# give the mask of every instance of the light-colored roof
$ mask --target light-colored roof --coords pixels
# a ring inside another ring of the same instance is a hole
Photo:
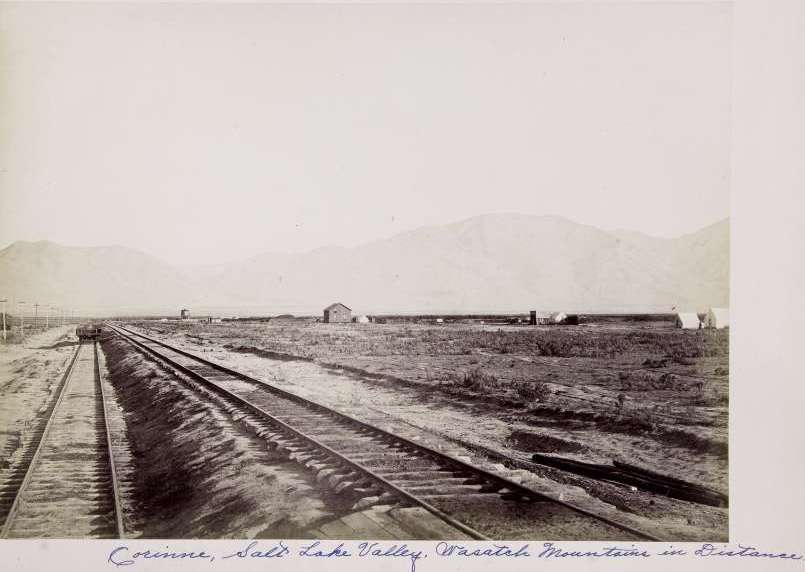
[[[694,326],[698,327],[700,321],[697,313],[693,312],[677,312],[677,318],[683,326],[688,327]]]
[[[348,307],[342,303],[339,302],[331,304],[324,309],[325,311],[329,311],[334,309],[340,306],[350,311],[352,309]]]

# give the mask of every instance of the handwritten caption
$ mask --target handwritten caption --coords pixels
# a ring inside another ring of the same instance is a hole
[[[184,551],[165,545],[159,548],[140,549],[123,544],[117,545],[108,553],[107,562],[111,567],[127,567],[149,562],[173,562],[180,560],[214,563],[215,562],[276,559],[369,559],[377,561],[397,561],[403,563],[410,572],[416,572],[418,566],[425,562],[447,559],[506,560],[527,559],[558,560],[593,558],[598,559],[690,558],[715,560],[732,559],[752,559],[768,561],[805,561],[801,553],[766,551],[753,545],[701,544],[679,548],[672,546],[605,545],[595,550],[576,550],[563,548],[561,543],[549,542],[538,544],[495,544],[485,543],[478,545],[442,542],[424,547],[406,543],[304,541],[249,541],[237,550],[218,553],[208,550]]]

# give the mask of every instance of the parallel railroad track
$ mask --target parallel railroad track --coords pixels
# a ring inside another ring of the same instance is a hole
[[[485,540],[496,538],[518,539],[539,538],[558,539],[659,540],[641,531],[584,510],[449,455],[387,431],[122,326],[111,326],[115,332],[139,349],[188,377],[203,391],[215,396],[229,412],[250,426],[272,446],[283,450],[293,459],[316,473],[317,479],[339,493],[354,495],[356,508],[377,505],[393,505],[421,507],[470,537]]]
[[[57,397],[45,412],[44,421],[37,429],[22,456],[19,466],[5,482],[0,492],[0,534],[3,538],[60,537],[105,538],[122,538],[124,532],[115,469],[106,417],[104,393],[98,362],[98,351],[96,342],[80,342],[59,388]]]

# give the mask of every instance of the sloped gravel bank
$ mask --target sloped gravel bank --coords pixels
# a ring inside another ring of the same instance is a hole
[[[329,497],[318,488],[311,476],[284,457],[267,449],[265,441],[250,434],[229,417],[217,404],[201,398],[177,376],[135,350],[125,341],[114,337],[102,342],[109,376],[123,415],[131,456],[124,470],[133,476],[128,494],[135,513],[129,524],[135,535],[160,538],[227,537],[269,538],[304,536],[304,530],[314,528],[316,523],[337,517],[347,512],[337,498]]]

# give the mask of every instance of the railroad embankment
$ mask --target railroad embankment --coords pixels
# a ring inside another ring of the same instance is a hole
[[[103,343],[107,369],[125,420],[135,477],[130,492],[135,508],[137,533],[144,537],[255,537],[297,537],[318,523],[339,516],[337,502],[322,496],[311,477],[283,457],[268,450],[263,441],[248,433],[211,401],[201,399],[174,373],[163,368],[119,338],[110,338]]]
[[[416,377],[419,361],[453,360],[451,366],[481,360],[487,369],[498,365],[503,356],[487,356],[490,350],[460,347],[447,356],[435,356],[424,353],[397,368],[386,368],[393,356],[353,357],[360,347],[331,343],[316,339],[308,347],[301,338],[297,342],[299,354],[308,349],[347,356],[337,360],[330,355],[298,360],[275,354],[276,338],[283,336],[284,329],[259,327],[237,331],[222,327],[197,325],[187,331],[181,324],[174,328],[150,325],[156,337],[297,394],[418,439],[451,441],[485,456],[490,450],[521,462],[541,488],[589,510],[631,521],[634,526],[692,540],[726,538],[728,510],[652,494],[635,488],[532,463],[533,453],[554,454],[584,463],[611,465],[614,459],[719,489],[721,471],[726,472],[725,448],[712,446],[726,421],[726,412],[711,405],[720,400],[727,376],[703,377],[710,385],[702,395],[678,395],[690,401],[684,425],[675,422],[675,411],[658,411],[653,408],[654,392],[634,390],[626,399],[621,413],[613,408],[612,387],[586,379],[593,375],[603,379],[598,367],[630,371],[630,378],[643,374],[644,362],[683,342],[691,353],[718,353],[718,357],[703,357],[698,365],[685,366],[669,360],[668,368],[704,371],[726,359],[720,344],[726,339],[722,332],[709,342],[709,337],[687,336],[672,330],[662,333],[635,331],[627,356],[612,363],[592,358],[576,359],[572,368],[568,358],[547,358],[506,353],[509,363],[494,370],[501,373],[533,366],[535,378],[546,368],[568,377],[574,372],[581,378],[576,385],[569,379],[545,383],[550,389],[547,398],[525,407],[504,406],[466,394],[437,391],[445,383]],[[348,333],[383,341],[383,332],[360,328],[349,331],[346,327],[330,332],[338,340]],[[444,329],[439,335],[460,341],[476,332]],[[343,362],[374,366],[365,375],[345,367],[328,367]],[[646,340],[658,347],[632,355]],[[692,444],[686,435],[701,432],[703,439]],[[680,443],[669,443],[673,431],[680,431]],[[719,343],[698,348],[697,341]],[[639,406],[643,397],[646,401],[646,414]],[[394,381],[404,371],[409,379]],[[524,337],[536,335],[523,330]],[[596,339],[601,333],[589,332]]]

